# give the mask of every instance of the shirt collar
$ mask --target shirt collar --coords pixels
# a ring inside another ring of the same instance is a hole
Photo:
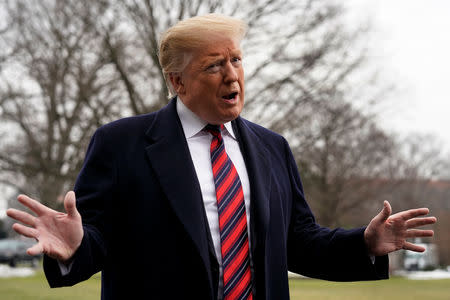
[[[200,132],[202,132],[202,130],[208,123],[200,118],[185,105],[182,100],[178,96],[177,100],[176,105],[177,112],[181,122],[182,126],[186,139],[191,138],[196,135]],[[224,123],[225,130],[232,138],[236,140],[236,138],[232,126],[231,122]]]

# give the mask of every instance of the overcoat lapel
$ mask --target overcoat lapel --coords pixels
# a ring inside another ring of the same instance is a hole
[[[174,98],[167,106],[158,112],[153,122],[148,129],[146,134],[151,144],[146,149],[151,166],[158,176],[161,186],[175,213],[196,245],[198,251],[202,258],[210,279],[211,277],[211,272],[208,248],[208,243],[206,225],[206,221],[204,218],[204,210],[200,187],[181,124],[176,111],[176,101]]]

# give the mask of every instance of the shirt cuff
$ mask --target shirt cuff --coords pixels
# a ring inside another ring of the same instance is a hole
[[[58,260],[57,260],[60,270],[62,276],[64,276],[70,273],[71,270],[73,265],[73,261],[72,261],[67,265]]]

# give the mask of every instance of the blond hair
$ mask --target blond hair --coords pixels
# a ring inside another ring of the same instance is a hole
[[[170,97],[176,95],[169,78],[169,74],[175,72],[182,72],[189,63],[194,51],[212,42],[210,40],[228,38],[233,39],[239,43],[243,38],[247,30],[247,25],[244,21],[234,18],[218,14],[209,14],[207,15],[194,17],[180,21],[162,34],[159,44],[159,60],[169,93]]]

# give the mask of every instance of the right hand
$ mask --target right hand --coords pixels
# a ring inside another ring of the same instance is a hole
[[[25,195],[18,195],[18,201],[36,214],[35,216],[20,210],[14,209],[8,209],[6,214],[10,217],[29,226],[27,226],[17,223],[13,224],[12,228],[18,233],[27,237],[36,239],[39,242],[27,250],[27,254],[32,255],[36,255],[43,253],[64,263],[70,260],[80,245],[84,234],[82,226],[81,216],[76,208],[75,192],[69,190],[64,199],[64,205],[66,213],[59,212],[49,208],[37,201]]]

